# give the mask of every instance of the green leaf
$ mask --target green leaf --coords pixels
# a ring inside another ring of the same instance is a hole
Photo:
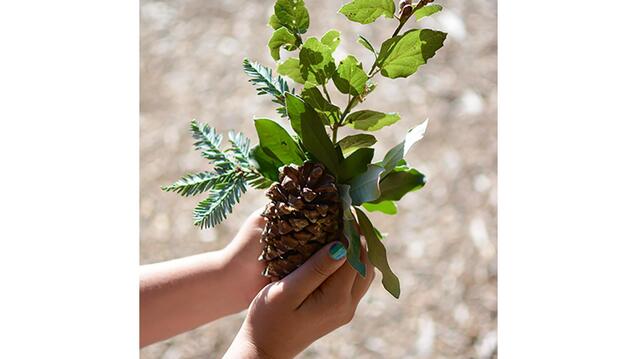
[[[306,81],[306,86],[311,85],[324,84],[330,79],[336,68],[332,55],[332,51],[331,47],[322,43],[316,37],[310,37],[304,44],[301,49],[299,54],[301,75]]]
[[[368,24],[373,22],[382,15],[388,18],[392,18],[395,11],[395,5],[393,0],[354,0],[340,8],[339,12],[346,16],[349,20],[363,24]]]
[[[286,27],[281,27],[273,32],[272,36],[268,44],[272,58],[277,61],[280,59],[280,48],[285,45],[285,49],[290,51],[297,48],[297,39]]]
[[[415,11],[414,14],[417,20],[421,20],[422,18],[430,16],[442,10],[444,8],[440,5],[436,4],[432,4],[432,5],[425,6]]]
[[[278,181],[279,167],[283,166],[283,162],[282,162],[277,158],[273,155],[266,153],[261,146],[257,145],[251,151],[250,155],[251,159],[255,162],[254,167],[265,177],[272,181]]]
[[[280,24],[293,32],[302,34],[306,32],[309,27],[310,21],[309,14],[303,0],[277,0],[274,7],[275,14],[278,19]]]
[[[226,218],[229,213],[232,213],[232,207],[238,202],[240,197],[246,190],[246,184],[245,179],[235,174],[228,176],[226,180],[216,183],[213,187],[209,197],[198,204],[193,213],[194,224],[202,229],[216,226]]]
[[[202,193],[210,189],[215,184],[216,174],[212,172],[203,172],[195,174],[188,174],[169,186],[163,186],[162,189],[167,192],[175,192],[183,196],[190,196]]]
[[[341,149],[344,155],[347,155],[353,152],[359,148],[370,147],[377,142],[376,138],[372,135],[368,134],[357,134],[342,138],[337,144]]]
[[[302,99],[295,95],[290,93],[286,93],[286,109],[290,120],[291,126],[296,133],[301,137],[301,115],[306,112],[306,104]]]
[[[214,128],[211,128],[207,123],[199,123],[194,120],[191,123],[191,133],[195,141],[194,146],[196,150],[200,150],[203,157],[209,160],[217,170],[224,172],[233,168],[233,164],[223,151],[219,148],[222,138],[222,134],[217,134]]]
[[[371,51],[374,55],[375,56],[377,56],[377,53],[372,44],[366,38],[359,34],[358,37],[357,42],[362,45],[367,49]]]
[[[349,193],[350,189],[350,186],[346,184],[337,184],[337,186],[339,193],[343,210],[343,215],[344,219],[348,220],[352,220],[354,218],[349,210],[352,205],[352,200]]]
[[[436,51],[443,46],[444,41],[446,37],[446,33],[427,29],[415,29],[409,31],[402,35],[394,37],[383,42],[377,62],[381,70],[381,74],[386,77],[393,78],[407,77],[417,71],[418,67],[426,63],[428,59],[434,56]]]
[[[270,94],[273,98],[273,102],[283,106],[276,109],[282,116],[286,116],[285,107],[285,100],[284,93],[290,91],[288,83],[280,76],[273,77],[272,70],[255,62],[251,62],[247,59],[244,59],[243,66],[244,72],[251,78],[249,82],[257,87],[257,94],[259,95]],[[292,94],[294,91],[292,88]]]
[[[272,151],[270,152],[285,165],[292,164],[303,164],[304,158],[302,151],[296,144],[292,138],[285,129],[275,122],[269,119],[262,118],[254,120],[255,125],[259,139],[260,145],[262,149]]]
[[[365,172],[353,178],[349,183],[351,187],[350,192],[350,197],[351,195],[353,205],[359,205],[365,202],[370,202],[376,200],[380,194],[379,182],[380,180],[380,175],[383,171],[383,167],[376,165],[370,164]]]
[[[302,112],[293,114],[300,119],[301,130],[300,137],[305,149],[328,168],[335,176],[338,176],[339,160],[333,144],[327,134],[323,123],[321,119],[314,109],[299,99],[304,105]],[[291,109],[287,108],[290,114],[292,119]]]
[[[380,197],[374,202],[377,203],[383,201],[398,201],[406,194],[410,192],[415,191],[423,187],[426,183],[426,176],[415,169],[404,166],[400,166],[395,168],[382,179],[380,183]]]
[[[367,165],[371,163],[374,153],[374,149],[370,148],[360,148],[353,153],[343,161],[339,167],[340,171],[339,177],[340,181],[345,182],[366,171],[367,169]]]
[[[386,290],[396,298],[399,298],[400,294],[400,283],[398,278],[390,267],[387,258],[387,252],[378,235],[377,236],[378,231],[373,226],[371,222],[364,212],[357,208],[356,211],[362,233],[366,239],[368,250],[368,257],[372,265],[373,265],[380,270],[383,276],[382,283]]]
[[[363,94],[368,77],[361,64],[355,57],[350,55],[340,62],[336,72],[334,73],[333,78],[334,83],[338,90],[345,94],[356,96]]]
[[[361,276],[366,277],[366,267],[360,259],[362,246],[361,245],[360,236],[357,229],[356,221],[351,212],[350,208],[344,208],[344,212],[349,214],[345,216],[343,223],[344,225],[343,233],[348,240],[347,257],[348,262]]]
[[[386,214],[393,215],[397,214],[397,209],[396,204],[392,201],[383,201],[376,203],[363,203],[362,206],[367,210],[371,212],[381,212]],[[381,190],[382,192],[382,187]]]
[[[303,89],[301,96],[306,103],[312,107],[318,112],[323,114],[326,117],[327,121],[326,125],[332,124],[338,120],[340,115],[340,109],[325,99],[319,89],[315,87],[311,87]]]
[[[283,27],[283,26],[280,21],[276,15],[277,14],[272,14],[270,18],[269,19],[268,25],[274,29],[275,30],[279,29],[279,28]]]
[[[369,110],[364,110],[360,111],[354,112],[347,116],[344,122],[350,127],[361,130],[370,131],[375,131],[380,129],[383,127],[391,125],[400,120],[400,116],[396,113],[385,113]]]
[[[333,53],[339,45],[340,43],[340,32],[336,30],[331,30],[327,32],[326,32],[322,38],[321,39],[321,43],[322,43],[330,48],[332,52]]]
[[[304,84],[305,82],[301,75],[300,68],[300,64],[299,59],[295,58],[288,58],[282,63],[278,64],[277,68],[277,72],[282,75],[288,77],[294,81],[300,84]]]
[[[388,151],[380,165],[385,168],[383,175],[384,176],[393,170],[405,156],[414,143],[422,139],[426,131],[428,123],[426,119],[423,123],[410,130],[403,141]]]

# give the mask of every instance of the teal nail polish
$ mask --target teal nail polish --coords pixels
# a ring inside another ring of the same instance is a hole
[[[335,260],[339,260],[343,258],[346,254],[346,250],[344,246],[339,242],[337,242],[332,245],[329,250],[329,254],[331,258]]]

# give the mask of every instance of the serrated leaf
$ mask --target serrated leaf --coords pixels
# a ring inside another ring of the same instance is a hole
[[[400,166],[395,168],[384,177],[380,182],[380,196],[375,202],[377,203],[383,201],[398,201],[406,194],[410,192],[415,191],[423,187],[426,183],[426,176],[415,169],[404,166]]]
[[[351,196],[353,205],[359,205],[365,202],[371,202],[375,200],[379,197],[380,193],[379,183],[380,179],[380,175],[383,171],[383,167],[376,165],[370,164],[365,172],[353,178],[349,183],[351,187],[350,190],[350,196]]]
[[[301,76],[299,59],[295,58],[288,58],[282,63],[278,64],[277,68],[277,72],[281,75],[286,76],[296,82],[300,84],[304,84],[305,80]]]
[[[336,30],[331,30],[327,32],[326,32],[321,39],[321,43],[322,43],[330,48],[333,53],[339,45],[340,43],[340,32]]]
[[[254,167],[265,177],[272,181],[278,181],[279,167],[283,166],[283,163],[279,159],[272,155],[267,154],[258,144],[257,146],[253,147],[251,151],[250,156],[254,163]]]
[[[275,122],[269,119],[262,118],[254,120],[255,125],[259,139],[259,144],[262,149],[271,151],[284,165],[292,164],[292,163],[301,165],[304,161],[303,153],[285,129]]]
[[[376,138],[372,135],[368,134],[358,134],[354,135],[346,136],[336,143],[338,147],[340,147],[344,155],[347,155],[353,152],[359,148],[371,147],[373,145],[377,142]]]
[[[395,11],[395,5],[393,0],[353,0],[353,1],[345,5],[339,9],[339,13],[345,15],[349,20],[363,24],[368,24],[373,22],[382,15],[388,18],[392,18]]]
[[[415,16],[417,20],[421,20],[422,18],[430,16],[442,10],[444,8],[440,5],[436,4],[431,4],[433,5],[428,5],[421,8],[415,11],[413,15]]]
[[[333,76],[334,83],[338,90],[345,94],[356,96],[363,94],[368,77],[361,64],[354,56],[349,55],[345,59],[341,61],[336,71]]]
[[[277,0],[274,7],[276,17],[281,25],[284,26],[293,32],[301,34],[305,33],[309,27],[310,21],[309,14],[303,0]]]
[[[362,205],[367,211],[374,212],[381,212],[386,214],[393,215],[397,214],[397,209],[396,204],[392,201],[383,201],[376,203],[363,203]],[[381,191],[382,194],[382,188]]]
[[[293,50],[297,48],[297,39],[286,27],[281,27],[273,32],[268,44],[272,58],[277,61],[280,59],[280,48],[284,45],[286,50]]]
[[[359,34],[358,37],[357,42],[363,46],[374,54],[374,56],[377,56],[377,53],[372,44],[366,38]]]
[[[216,226],[226,218],[229,213],[232,213],[232,207],[238,202],[240,197],[246,190],[246,183],[243,177],[234,175],[230,175],[227,181],[216,183],[211,192],[209,197],[199,203],[193,212],[194,224],[202,229]]]
[[[374,153],[374,149],[370,148],[360,148],[353,153],[344,160],[339,167],[340,168],[339,181],[346,182],[351,179],[367,170],[367,165],[371,163]]]
[[[330,79],[336,68],[332,54],[332,50],[329,46],[322,43],[315,37],[310,37],[303,45],[299,53],[300,67],[301,75],[306,82],[306,86],[319,85],[324,84]]]
[[[285,102],[284,93],[290,91],[288,83],[280,76],[273,77],[272,70],[255,62],[251,62],[247,59],[244,59],[243,66],[244,71],[250,78],[249,82],[257,87],[257,94],[259,95],[270,94],[273,98],[273,102],[283,106],[285,106]],[[280,107],[276,110],[284,116],[286,116],[285,109],[284,107]],[[293,88],[291,93],[294,93]]]
[[[382,283],[386,290],[396,298],[399,298],[400,294],[400,283],[398,278],[390,268],[387,257],[387,252],[378,235],[378,230],[376,230],[369,219],[364,212],[357,208],[356,207],[356,212],[362,233],[366,239],[368,250],[368,257],[372,265],[379,269],[383,276]]]
[[[400,116],[396,113],[385,113],[369,110],[364,110],[360,111],[354,112],[347,116],[344,122],[350,127],[361,130],[370,131],[375,131],[395,123],[400,120]]]
[[[414,143],[422,139],[426,131],[428,123],[426,119],[423,123],[410,130],[407,134],[404,141],[403,141],[388,151],[380,165],[385,168],[383,175],[384,176],[393,170],[405,156]]]
[[[402,35],[394,37],[383,42],[377,62],[383,76],[390,78],[394,78],[407,77],[417,71],[418,67],[426,63],[428,59],[434,56],[436,51],[442,47],[447,33],[425,29],[415,29],[409,31]]]
[[[361,243],[355,219],[351,213],[350,208],[343,209],[345,213],[349,212],[349,214],[344,216],[345,217],[343,223],[344,224],[343,233],[348,240],[347,257],[348,262],[361,276],[366,277],[366,267],[360,259],[361,251]]]
[[[203,172],[199,173],[186,175],[171,185],[162,187],[162,190],[169,192],[175,192],[183,196],[193,196],[204,192],[210,189],[215,183],[216,174],[212,172]]]
[[[319,89],[315,87],[310,87],[304,89],[301,95],[304,101],[312,107],[318,112],[323,114],[327,121],[326,125],[332,124],[339,119],[340,113],[340,109],[325,99]]]

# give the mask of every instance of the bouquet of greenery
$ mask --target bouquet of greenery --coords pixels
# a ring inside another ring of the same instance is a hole
[[[376,138],[367,132],[377,131],[400,120],[399,114],[363,109],[354,111],[377,86],[372,80],[378,74],[391,79],[408,77],[413,74],[443,46],[446,36],[443,32],[418,28],[401,32],[410,19],[421,20],[441,10],[442,6],[430,4],[434,0],[401,0],[397,8],[393,0],[353,0],[338,11],[353,22],[368,24],[383,16],[397,22],[395,32],[377,48],[360,34],[357,41],[374,55],[374,61],[367,71],[354,56],[349,55],[337,64],[332,56],[340,42],[340,31],[330,30],[321,37],[302,38],[310,26],[310,17],[303,0],[277,0],[268,24],[274,29],[268,45],[278,73],[294,81],[295,86],[258,63],[244,60],[244,70],[259,94],[271,96],[281,117],[289,121],[294,133],[290,134],[274,120],[258,117],[254,121],[259,141],[258,145],[251,147],[248,138],[240,133],[228,132],[229,148],[221,149],[222,135],[209,125],[192,121],[191,127],[195,147],[213,165],[209,171],[187,175],[164,189],[188,196],[208,192],[208,196],[194,208],[194,224],[203,228],[213,227],[225,219],[249,185],[258,189],[265,189],[270,202],[263,213],[266,223],[262,236],[264,250],[259,259],[266,262],[265,276],[282,278],[300,265],[324,244],[337,240],[347,243],[347,262],[363,276],[367,275],[359,257],[362,249],[360,235],[365,236],[370,262],[382,272],[384,287],[398,299],[400,292],[399,280],[389,267],[381,233],[372,223],[364,211],[376,211],[391,215],[397,214],[396,202],[408,193],[422,188],[426,182],[425,175],[408,165],[404,158],[410,147],[424,135],[427,121],[409,131],[404,140],[389,150],[380,161],[373,161]],[[343,109],[334,103],[327,87],[329,80],[347,100]],[[343,125],[362,132],[339,139],[338,131]],[[298,54],[281,62],[281,49]]]

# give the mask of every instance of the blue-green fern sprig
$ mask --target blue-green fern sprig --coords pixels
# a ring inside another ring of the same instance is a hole
[[[243,66],[244,72],[251,78],[249,82],[256,86],[258,95],[262,95],[269,94],[274,97],[272,101],[282,106],[277,108],[277,112],[283,117],[287,116],[285,105],[285,93],[290,92],[294,95],[294,88],[290,88],[286,80],[280,76],[273,76],[272,70],[256,62],[252,62],[247,59],[244,59]]]
[[[232,211],[233,206],[239,202],[241,196],[247,189],[247,184],[260,189],[267,188],[273,181],[264,177],[253,164],[250,157],[250,141],[245,135],[231,131],[227,134],[230,145],[226,150],[221,150],[222,135],[217,133],[215,129],[204,123],[192,121],[191,126],[192,135],[195,140],[194,147],[201,152],[203,157],[209,160],[214,170],[186,175],[171,185],[162,187],[164,191],[177,193],[183,196],[191,196],[208,192],[208,197],[199,203],[193,211],[194,224],[202,228],[214,227],[226,218]]]

